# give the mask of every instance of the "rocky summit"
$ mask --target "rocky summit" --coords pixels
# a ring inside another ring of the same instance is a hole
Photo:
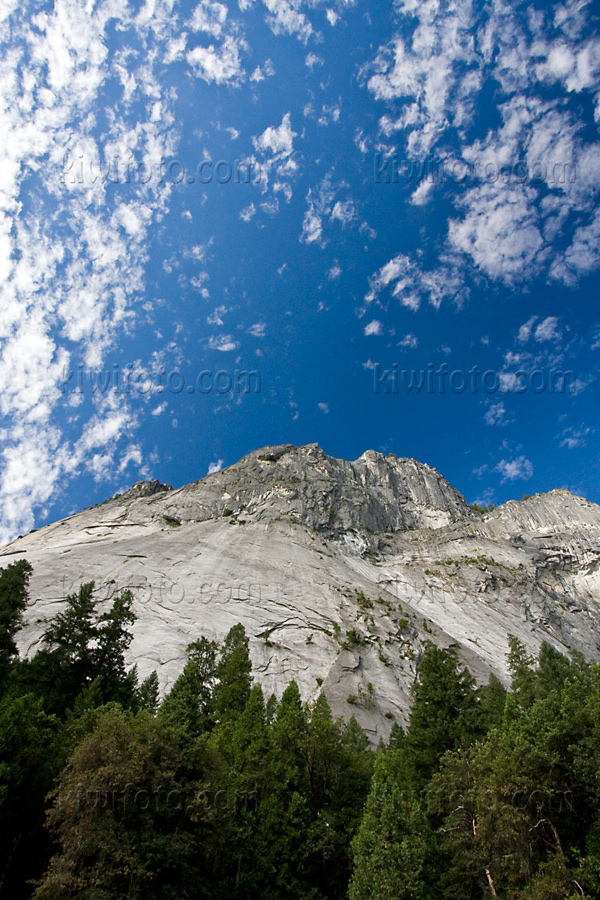
[[[21,652],[33,653],[47,622],[82,582],[94,581],[98,601],[107,601],[125,587],[133,590],[137,618],[130,655],[142,678],[156,668],[164,693],[182,669],[187,644],[201,635],[221,640],[233,624],[241,621],[248,632],[255,673],[267,691],[279,694],[293,676],[306,699],[325,691],[336,715],[356,717],[375,742],[388,736],[393,721],[406,722],[417,664],[426,641],[455,646],[478,681],[487,681],[491,672],[507,682],[508,634],[516,635],[533,654],[544,639],[563,652],[580,651],[588,659],[600,659],[600,507],[561,489],[518,502],[511,501],[488,513],[469,507],[464,497],[429,465],[369,450],[353,462],[331,458],[317,445],[267,447],[251,453],[233,466],[177,490],[157,481],[139,483],[124,494],[11,542],[0,550],[1,566],[26,557],[34,567],[26,625],[20,633]]]

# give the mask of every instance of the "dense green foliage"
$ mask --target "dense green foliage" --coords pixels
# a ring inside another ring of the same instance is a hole
[[[388,747],[378,752],[372,785],[362,822],[353,842],[354,867],[349,894],[350,900],[373,898],[441,898],[453,900],[500,897],[509,900],[556,900],[600,896],[600,667],[587,665],[578,655],[569,661],[548,644],[543,644],[537,662],[527,656],[522,645],[512,637],[509,659],[513,691],[507,695],[496,679],[477,691],[466,672],[460,670],[455,652],[428,647],[422,661],[407,735],[396,734]]]
[[[534,661],[514,637],[510,643],[511,692],[495,678],[481,688],[460,664],[457,650],[424,645],[407,732],[395,724],[388,744],[373,752],[357,721],[335,721],[324,694],[305,704],[293,680],[277,702],[254,683],[246,633],[240,624],[233,627],[221,646],[202,637],[189,645],[186,666],[161,704],[156,672],[138,686],[135,669],[127,671],[124,658],[131,639],[132,596],[126,591],[109,604],[95,601],[93,584],[84,584],[48,626],[38,651],[29,661],[18,658],[14,638],[22,622],[31,567],[23,561],[0,571],[0,897],[15,900],[232,900],[471,900],[498,897],[508,900],[569,900],[600,897],[600,669],[575,654],[570,660],[545,643]]]

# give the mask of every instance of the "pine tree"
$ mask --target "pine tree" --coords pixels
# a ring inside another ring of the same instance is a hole
[[[283,896],[293,900],[306,900],[309,895],[308,883],[307,844],[310,821],[309,788],[306,760],[307,720],[296,681],[292,681],[283,693],[272,729],[267,774],[267,789],[261,803],[258,836],[260,857],[264,878],[260,895],[265,900],[274,900]]]
[[[477,691],[477,698],[479,702],[478,711],[479,730],[482,737],[493,727],[500,727],[502,723],[507,694],[506,690],[498,678],[492,673],[490,676],[488,684],[480,687]]]
[[[158,709],[159,701],[159,682],[156,670],[153,670],[147,678],[143,681],[138,690],[138,697],[137,697],[139,708],[147,711],[154,715]]]
[[[469,743],[477,732],[477,714],[475,702],[474,681],[466,669],[460,669],[456,648],[442,649],[428,642],[418,668],[418,679],[413,689],[413,703],[405,746],[410,750],[416,783],[421,789],[437,769],[441,756],[447,751]]]
[[[187,646],[187,661],[182,672],[160,706],[159,717],[183,729],[191,737],[196,737],[211,729],[213,724],[215,711],[214,694],[217,676],[217,644],[203,637]]]
[[[547,642],[543,641],[541,645],[538,657],[538,664],[536,674],[536,698],[543,699],[552,691],[562,689],[566,680],[574,676],[576,670],[567,657],[562,654]]]
[[[18,654],[15,642],[15,637],[18,631],[22,626],[23,614],[27,605],[29,580],[32,573],[32,566],[25,560],[21,560],[0,570],[0,694],[4,689],[10,667]]]
[[[125,654],[131,643],[133,635],[129,629],[134,624],[136,617],[133,611],[133,595],[128,589],[116,596],[109,610],[97,617],[94,627],[94,634],[93,665],[98,678],[100,677],[103,694],[106,699],[119,701],[124,705],[130,705],[134,700],[137,684],[137,670],[128,673],[125,664]]]
[[[249,654],[249,642],[242,624],[237,624],[230,629],[223,643],[217,669],[217,677],[218,681],[215,691],[215,714],[216,720],[223,724],[234,722],[244,709],[249,698],[252,684],[252,666]]]
[[[428,823],[418,801],[403,788],[403,779],[398,777],[398,751],[379,750],[376,757],[373,778],[362,821],[352,844],[354,856],[354,870],[349,889],[349,900],[428,900],[431,896],[427,881],[427,867],[432,843]]]
[[[215,731],[214,738],[227,764],[222,780],[225,791],[225,812],[220,833],[218,864],[215,870],[214,898],[226,900],[232,896],[252,899],[261,896],[265,880],[258,837],[260,818],[260,805],[268,788],[269,732],[266,720],[264,698],[261,685],[254,685],[244,709],[231,729],[227,724]]]
[[[509,646],[508,665],[511,676],[511,690],[520,704],[525,709],[529,709],[535,700],[536,688],[536,680],[534,668],[535,662],[534,658],[527,653],[524,644],[513,635],[508,635]]]
[[[350,843],[359,825],[369,788],[372,772],[372,755],[364,734],[354,718],[345,726],[334,720],[326,696],[322,693],[311,708],[307,736],[307,767],[311,813],[308,848],[310,853],[311,882],[319,891],[321,895],[335,900],[345,898],[351,867]]]
[[[82,584],[78,592],[66,597],[66,606],[49,624],[42,638],[42,647],[34,657],[21,663],[16,673],[15,680],[21,692],[33,691],[44,698],[45,709],[62,717],[73,706],[79,694],[95,681],[103,703],[113,699],[125,705],[133,704],[135,696],[135,673],[126,672],[124,654],[133,637],[128,627],[136,620],[132,610],[133,598],[130,591],[125,591],[113,601],[111,608],[106,613],[98,613],[93,595],[94,582]]]

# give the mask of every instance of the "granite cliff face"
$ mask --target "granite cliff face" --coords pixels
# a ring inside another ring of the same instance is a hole
[[[388,734],[393,719],[406,720],[416,668],[425,640],[456,645],[476,678],[486,681],[492,671],[506,681],[507,634],[515,634],[534,653],[545,638],[565,653],[574,648],[592,659],[600,658],[600,507],[562,490],[503,505],[491,513],[475,514],[460,494],[435,470],[418,462],[368,451],[354,462],[332,459],[315,445],[264,447],[227,469],[178,490],[157,482],[140,483],[119,497],[16,540],[0,550],[0,566],[24,557],[34,566],[26,628],[19,634],[22,652],[33,652],[46,620],[81,582],[95,580],[98,600],[107,600],[125,586],[134,590],[137,616],[131,652],[142,678],[156,667],[164,691],[181,671],[187,644],[202,634],[219,639],[239,620],[249,633],[255,672],[267,691],[279,693],[293,676],[307,698],[325,689],[336,715],[355,715],[376,741]]]
[[[240,462],[202,482],[182,488],[165,499],[165,507],[183,521],[206,521],[229,511],[247,522],[263,522],[278,517],[296,518],[304,524],[330,536],[353,530],[370,533],[446,525],[468,514],[468,507],[463,497],[434,470],[413,460],[387,457],[369,450],[354,462],[334,459],[326,455],[317,444],[297,448],[291,445],[268,447],[250,454]]]

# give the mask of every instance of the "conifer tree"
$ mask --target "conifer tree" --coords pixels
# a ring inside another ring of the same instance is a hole
[[[575,671],[574,667],[567,657],[547,642],[543,641],[540,648],[536,673],[536,698],[542,699],[554,690],[561,690],[566,680],[574,675]]]
[[[258,839],[261,803],[268,789],[269,734],[265,714],[264,696],[260,685],[254,685],[244,709],[235,722],[232,729],[227,726],[216,730],[215,735],[220,751],[228,762],[223,779],[225,799],[225,813],[220,833],[218,866],[216,870],[215,899],[223,897],[224,900],[232,896],[250,898],[261,896],[263,885],[267,879],[263,870],[260,844]]]
[[[524,644],[513,635],[508,635],[509,646],[508,665],[511,676],[511,689],[515,697],[524,709],[529,709],[535,700],[536,686],[536,679],[534,669],[535,660],[526,651]]]
[[[282,896],[295,900],[305,900],[309,896],[308,861],[308,831],[310,823],[309,788],[306,761],[307,719],[296,682],[292,681],[283,693],[272,728],[267,773],[267,790],[260,806],[259,829],[260,857],[263,865],[264,877],[261,896],[268,900],[274,900]]]
[[[349,890],[349,900],[428,900],[431,896],[427,881],[427,867],[432,841],[426,817],[418,801],[403,789],[402,782],[398,777],[396,754],[403,751],[379,750],[376,757],[373,778],[362,821],[352,844],[354,856],[354,869]]]
[[[335,900],[345,898],[351,867],[350,843],[359,825],[372,774],[372,754],[364,733],[354,718],[344,727],[340,720],[334,722],[329,704],[324,694],[320,694],[311,709],[307,737],[307,766],[311,812],[311,823],[309,833],[311,880],[323,896]]]
[[[477,690],[478,710],[478,720],[480,736],[483,738],[492,727],[501,727],[506,700],[507,692],[497,676],[492,673],[487,684],[482,686]]]
[[[249,698],[252,684],[252,666],[249,654],[249,642],[242,624],[237,624],[230,629],[223,643],[217,667],[217,677],[218,681],[215,691],[215,714],[216,720],[223,724],[233,722],[243,711]]]
[[[159,682],[156,670],[153,670],[147,678],[143,681],[138,690],[138,702],[139,708],[155,714],[158,708],[159,702]]]
[[[202,637],[187,647],[187,661],[182,672],[160,706],[159,717],[181,728],[191,737],[197,737],[211,728],[213,724],[215,711],[214,694],[217,676],[217,644]]]
[[[4,689],[10,667],[17,656],[17,648],[15,642],[15,637],[22,625],[23,614],[27,604],[29,580],[32,573],[32,566],[25,560],[20,560],[0,570],[0,694]]]
[[[414,768],[416,783],[421,789],[436,770],[443,752],[470,742],[477,730],[474,681],[466,669],[459,669],[458,653],[455,648],[442,649],[429,642],[420,661],[417,674],[418,679],[413,688],[413,703],[406,743],[411,755]]]
[[[94,582],[81,585],[79,591],[67,596],[65,609],[56,615],[47,628],[42,638],[42,647],[32,659],[21,662],[15,679],[21,692],[33,691],[43,697],[46,711],[62,716],[72,707],[81,691],[86,689],[96,680],[99,695],[103,702],[114,700],[126,705],[133,704],[135,695],[135,674],[126,671],[124,655],[132,639],[132,635],[128,628],[136,620],[132,609],[133,597],[129,590],[116,597],[109,611],[99,613],[93,596]]]

